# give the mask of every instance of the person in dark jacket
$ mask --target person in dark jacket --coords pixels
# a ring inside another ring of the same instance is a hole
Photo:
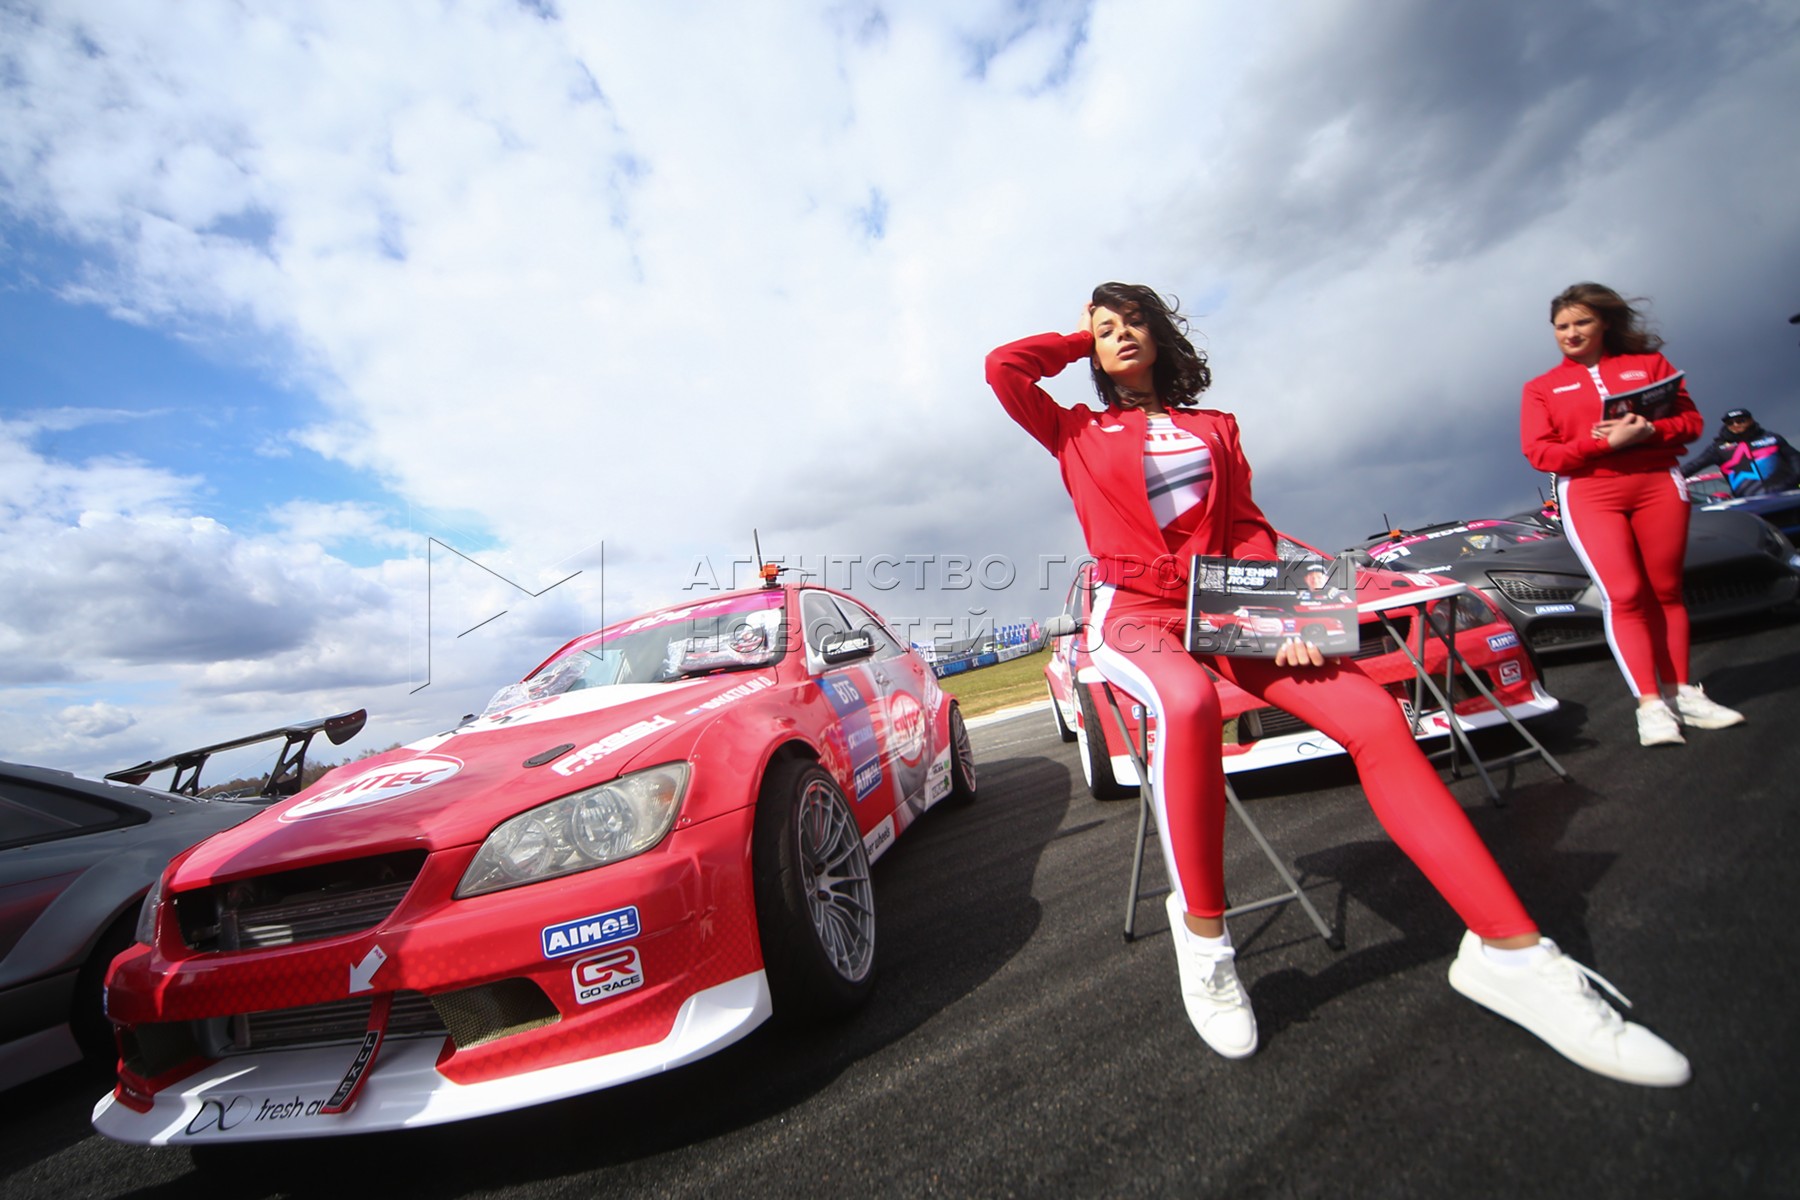
[[[1800,453],[1782,435],[1763,429],[1748,409],[1736,408],[1725,413],[1717,435],[1710,446],[1680,466],[1683,476],[1690,478],[1709,468],[1718,468],[1729,486],[1732,496],[1750,496],[1800,487]]]

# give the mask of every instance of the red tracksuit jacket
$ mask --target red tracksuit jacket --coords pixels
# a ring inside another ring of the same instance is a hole
[[[1092,335],[1049,333],[1023,339],[995,349],[986,359],[986,378],[1010,416],[1056,457],[1101,581],[1131,592],[1185,604],[1189,562],[1195,553],[1271,560],[1277,558],[1275,533],[1251,496],[1251,471],[1240,449],[1238,424],[1232,414],[1211,410],[1169,410],[1175,425],[1201,438],[1211,451],[1213,476],[1199,523],[1183,543],[1171,551],[1151,509],[1144,474],[1145,415],[1137,410],[1110,408],[1098,413],[1086,406],[1062,407],[1036,384],[1092,353]]]
[[[1634,474],[1671,468],[1677,464],[1681,447],[1701,436],[1703,423],[1682,382],[1674,413],[1653,422],[1656,433],[1651,439],[1616,452],[1591,433],[1592,426],[1602,418],[1602,400],[1585,366],[1565,358],[1558,366],[1524,385],[1521,409],[1521,442],[1524,455],[1537,470],[1570,476]],[[1673,367],[1660,353],[1604,356],[1597,365],[1610,394],[1637,389],[1676,373]]]

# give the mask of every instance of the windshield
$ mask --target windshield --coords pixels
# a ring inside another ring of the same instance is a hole
[[[521,682],[505,685],[484,709],[484,716],[570,691],[622,684],[661,683],[710,672],[766,666],[778,660],[785,651],[784,592],[774,591],[748,596],[740,596],[646,617],[584,637]]]
[[[1515,545],[1545,540],[1555,536],[1552,532],[1540,527],[1514,522],[1491,521],[1406,537],[1371,548],[1370,553],[1378,562],[1398,557],[1426,556],[1435,562],[1448,562],[1457,558],[1489,553]]]

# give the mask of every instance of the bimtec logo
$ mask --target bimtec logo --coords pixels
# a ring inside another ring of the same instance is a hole
[[[334,814],[352,808],[364,807],[394,799],[451,778],[461,770],[464,764],[461,760],[447,755],[428,755],[368,770],[311,798],[302,801],[280,814],[279,821],[295,822]]]

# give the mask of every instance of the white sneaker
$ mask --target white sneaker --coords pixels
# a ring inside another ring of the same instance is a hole
[[[1657,701],[1637,708],[1636,715],[1638,733],[1641,745],[1648,746],[1671,744],[1683,744],[1685,740],[1680,729],[1681,722],[1666,702]]]
[[[1497,964],[1483,953],[1481,938],[1467,931],[1449,971],[1449,982],[1459,993],[1526,1028],[1567,1058],[1586,1069],[1625,1082],[1648,1086],[1673,1087],[1687,1082],[1691,1073],[1687,1059],[1659,1036],[1625,1019],[1588,984],[1591,978],[1628,1006],[1630,1002],[1596,973],[1564,955],[1548,937],[1541,942],[1548,956],[1529,966],[1509,967]]]
[[[1743,714],[1719,704],[1707,697],[1700,685],[1682,684],[1677,688],[1675,696],[1669,703],[1678,716],[1681,724],[1700,729],[1720,729],[1743,723],[1745,719]]]
[[[1228,947],[1217,953],[1203,950],[1193,944],[1185,924],[1185,915],[1172,892],[1166,902],[1177,959],[1180,983],[1188,1017],[1203,1040],[1218,1053],[1229,1058],[1244,1058],[1256,1051],[1259,1035],[1250,1002],[1235,973],[1234,950]]]

